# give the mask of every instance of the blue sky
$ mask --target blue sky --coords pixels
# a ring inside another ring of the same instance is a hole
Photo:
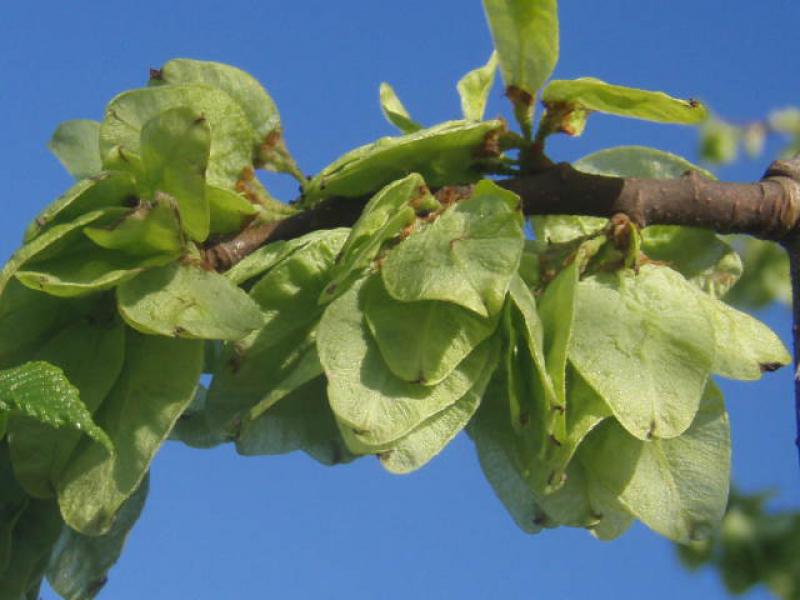
[[[470,443],[462,436],[423,471],[407,477],[387,476],[371,458],[328,470],[302,455],[268,458],[240,458],[229,448],[200,452],[169,443],[154,462],[149,503],[101,597],[113,599],[326,598],[674,598],[717,598],[725,595],[713,573],[689,574],[679,567],[669,544],[639,525],[615,543],[603,544],[580,531],[558,530],[530,538],[517,530],[483,479]],[[0,113],[3,117],[0,164],[3,186],[0,256],[12,253],[28,220],[71,184],[45,146],[57,123],[72,118],[100,118],[104,104],[116,93],[145,83],[148,69],[177,56],[216,60],[243,67],[263,82],[278,104],[289,144],[304,171],[314,172],[345,150],[391,132],[377,108],[378,83],[390,81],[417,121],[429,124],[459,116],[454,84],[464,72],[484,62],[492,49],[479,0],[298,2],[213,0],[41,2],[4,4],[0,11]],[[794,0],[671,0],[575,0],[562,2],[562,55],[556,77],[596,76],[609,81],[703,99],[727,118],[744,121],[764,115],[770,109],[800,102],[800,5]],[[780,488],[779,506],[800,506],[791,401],[791,373],[786,369],[755,384],[724,385],[733,426],[735,479],[743,489]],[[555,158],[568,161],[598,148],[622,144],[646,144],[695,158],[696,134],[693,130],[595,116],[581,140],[557,140],[550,149]],[[723,169],[722,178],[745,181],[760,177],[767,159]],[[777,307],[760,315],[786,338],[789,332],[788,311]],[[275,175],[266,180],[276,193],[291,199],[296,185]],[[493,94],[489,115],[506,111],[499,86]]]

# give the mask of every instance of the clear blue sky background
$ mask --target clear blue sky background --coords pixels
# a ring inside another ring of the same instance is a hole
[[[689,574],[678,566],[671,545],[639,525],[613,544],[600,543],[581,531],[559,530],[532,537],[518,531],[483,479],[470,443],[462,436],[424,470],[406,478],[386,475],[374,459],[328,470],[302,455],[268,458],[240,458],[229,448],[200,452],[169,443],[154,462],[149,503],[101,597],[111,599],[336,598],[724,598],[721,585],[712,573]],[[177,56],[218,60],[243,67],[263,82],[278,103],[289,143],[304,170],[314,172],[345,150],[391,132],[378,110],[377,89],[383,79],[392,83],[416,119],[431,124],[460,114],[454,83],[466,71],[486,61],[492,47],[479,0],[436,0],[308,2],[180,0],[4,2],[0,10],[0,132],[0,178],[3,182],[0,256],[12,253],[28,220],[70,185],[70,180],[44,146],[58,122],[72,118],[101,118],[104,103],[116,93],[145,83],[148,69]],[[562,55],[556,77],[592,75],[614,82],[704,99],[723,115],[740,121],[759,117],[772,108],[800,102],[800,4],[795,0],[670,0],[574,0],[562,2]],[[744,490],[779,487],[778,506],[800,506],[791,403],[791,373],[786,369],[754,385],[724,385],[733,425],[735,479]],[[560,140],[551,146],[557,158],[571,160],[597,148],[621,144],[647,144],[695,158],[695,131],[596,116],[581,140]],[[722,170],[726,179],[752,180],[762,173],[767,159]],[[789,332],[788,314],[778,307],[761,315],[786,338]],[[267,180],[275,191],[290,199],[296,186],[273,176]],[[489,113],[506,111],[498,86]]]

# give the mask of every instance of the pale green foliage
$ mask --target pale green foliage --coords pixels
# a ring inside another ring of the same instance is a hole
[[[581,132],[590,110],[666,122],[698,123],[706,113],[697,103],[587,79],[553,82],[543,91],[547,112],[533,137],[532,102],[555,68],[559,44],[556,0],[484,0],[496,53],[457,83],[464,119],[421,129],[387,83],[381,86],[381,108],[402,133],[349,151],[307,181],[284,146],[278,113],[270,96],[252,77],[228,65],[184,59],[169,61],[144,88],[123,92],[109,103],[102,124],[72,121],[58,129],[50,147],[79,181],[29,225],[23,245],[0,272],[0,497],[0,597],[16,600],[35,595],[46,570],[53,587],[66,598],[92,598],[101,587],[145,501],[149,465],[167,438],[201,449],[232,441],[240,455],[279,454],[300,450],[329,466],[376,454],[387,471],[406,474],[427,465],[463,429],[468,429],[487,480],[525,532],[560,526],[584,528],[603,540],[621,536],[635,518],[679,543],[701,538],[720,522],[727,497],[730,472],[730,438],[723,400],[710,375],[751,380],[790,361],[784,346],[766,326],[723,303],[723,298],[758,299],[779,262],[761,245],[763,270],[744,274],[733,246],[711,232],[679,227],[625,228],[625,240],[602,219],[556,216],[533,219],[537,240],[526,240],[521,199],[488,178],[494,174],[522,175],[551,164],[542,149],[548,134]],[[673,155],[640,146],[602,150],[574,163],[582,171],[610,176],[674,178],[698,168]],[[223,274],[214,271],[220,239],[241,234],[252,223],[275,236],[253,252],[237,237],[223,248],[250,253]],[[504,120],[483,120],[498,65],[523,133],[509,132]],[[258,168],[289,172],[301,183],[301,195],[291,207],[272,198],[253,173]],[[344,221],[350,228],[318,229],[318,224]],[[198,383],[202,372],[212,378],[208,390]]]
[[[48,145],[50,149],[58,158],[69,173],[79,180],[99,174],[102,170],[99,148],[99,135],[100,123],[90,120],[80,119],[63,122],[55,131]]]
[[[154,198],[156,189],[175,198],[181,217],[181,224],[189,237],[202,243],[208,235],[210,227],[210,215],[205,190],[205,175],[209,157],[210,129],[203,115],[183,107],[179,107],[162,112],[145,123],[141,131],[140,145],[142,161],[144,196]]]
[[[318,303],[321,292],[329,283],[334,261],[347,236],[347,229],[322,231],[284,244],[275,244],[279,250],[271,256],[264,252],[252,255],[246,278],[261,276],[248,294],[263,310],[264,323],[258,330],[234,344],[226,346],[214,370],[215,375],[210,388],[206,409],[209,423],[216,431],[228,431],[238,421],[255,419],[277,402],[322,373],[315,345],[317,324],[324,309]]]
[[[714,329],[694,289],[678,274],[670,269],[645,266],[638,275],[627,273],[594,276],[581,282],[576,292],[576,316],[570,358],[580,373],[608,402],[616,417],[631,434],[640,439],[677,437],[689,427],[698,408],[707,376],[714,359]]]
[[[101,317],[90,323],[75,322],[66,326],[40,346],[32,356],[36,360],[45,361],[61,369],[69,380],[80,392],[80,402],[85,408],[87,417],[101,405],[119,375],[124,359],[124,329],[119,319],[108,319]],[[73,451],[81,439],[81,429],[62,428],[54,433],[48,425],[30,417],[14,417],[9,424],[9,447],[17,479],[30,495],[43,498],[51,497]],[[95,428],[99,435],[105,435],[100,428]]]
[[[727,502],[731,453],[728,421],[721,395],[713,384],[709,384],[702,403],[690,428],[679,438],[644,442],[629,435],[619,424],[609,421],[588,439],[583,462],[596,473],[603,486],[619,497],[621,502],[635,515],[652,528],[674,540],[684,542],[705,537],[721,519]]]
[[[120,217],[103,227],[91,226],[83,228],[83,233],[98,246],[112,250],[119,250],[131,255],[144,257],[161,254],[178,257],[186,244],[181,231],[177,206],[166,195],[161,195],[149,203],[143,204],[130,211],[120,208],[113,210]]]
[[[386,119],[404,133],[409,134],[422,129],[421,125],[413,120],[390,84],[383,82],[380,86],[379,93],[381,108]]]
[[[106,116],[100,130],[100,149],[107,167],[111,152],[118,147],[122,152],[122,161],[131,164],[142,152],[140,137],[146,123],[161,113],[171,109],[185,107],[203,115],[212,133],[207,175],[208,182],[219,187],[232,187],[239,178],[246,167],[252,164],[252,154],[258,140],[242,108],[228,95],[221,90],[204,84],[174,84],[133,90],[117,96],[106,109]]]
[[[436,414],[422,423],[409,433],[395,442],[390,449],[380,454],[381,463],[390,472],[401,474],[411,472],[423,466],[441,451],[466,425],[477,409],[493,372],[493,365],[499,345],[499,340],[495,340],[494,347],[490,348],[483,371],[475,380],[473,385],[456,403]]]
[[[506,86],[514,86],[523,90],[532,96],[540,89],[552,72],[558,60],[559,46],[559,29],[556,0],[484,0],[484,6],[498,56],[500,67]]]
[[[451,121],[401,137],[387,137],[349,152],[324,169],[310,180],[304,191],[304,203],[310,206],[325,198],[333,196],[359,196],[371,193],[411,172],[419,172],[430,187],[445,185],[472,183],[479,179],[474,166],[488,137],[498,134],[505,126],[500,120],[478,122]]]
[[[318,348],[321,361],[328,379],[328,394],[332,409],[359,444],[380,449],[386,448],[397,439],[407,434],[427,419],[455,403],[471,389],[482,373],[489,349],[489,345],[478,346],[450,375],[437,385],[428,386],[421,382],[407,382],[394,375],[386,365],[364,321],[363,310],[365,284],[361,281],[333,303],[323,314],[318,336]]]
[[[206,271],[198,266],[174,264],[168,266],[152,269],[119,286],[117,294],[120,313],[129,325],[145,334],[202,339],[239,340],[262,325],[263,318],[258,306],[242,291],[221,275]]]
[[[420,175],[413,173],[406,177],[388,185],[382,189],[370,199],[358,220],[353,226],[331,270],[331,282],[326,288],[321,298],[321,302],[327,302],[333,299],[366,268],[375,260],[384,244],[399,234],[406,227],[415,223],[417,207],[430,209],[439,206],[428,191],[424,180]]]
[[[64,598],[70,600],[80,600],[93,597],[106,580],[107,573],[120,556],[127,536],[140,515],[148,493],[149,477],[146,476],[139,485],[135,493],[128,498],[119,510],[109,531],[101,536],[88,536],[66,527],[62,529],[61,534],[54,546],[47,569],[47,577],[52,588]]]
[[[518,266],[523,245],[522,222],[519,198],[485,180],[476,186],[473,197],[444,212],[431,226],[424,226],[388,256],[381,271],[389,294],[400,301],[436,300],[453,302],[486,317],[496,314],[500,309],[511,278]]]
[[[326,465],[335,465],[353,460],[356,456],[350,453],[343,441],[335,419],[328,406],[325,389],[326,385],[325,377],[318,377],[292,391],[285,400],[260,416],[244,423],[236,441],[236,450],[243,455],[270,455],[281,454],[302,450],[319,462]]]
[[[202,365],[203,345],[201,341],[172,339],[158,336],[145,336],[129,331],[126,337],[125,364],[119,377],[95,415],[96,422],[110,437],[117,455],[106,455],[97,444],[83,443],[73,455],[58,486],[58,500],[64,520],[72,529],[87,535],[102,535],[108,533],[119,510],[140,485],[155,454],[167,437],[175,422],[192,400]]]
[[[536,94],[551,74],[558,60],[559,52],[559,27],[557,0],[484,0],[483,4],[497,53],[500,68],[508,95],[514,105],[516,117],[526,138],[530,138],[533,118],[533,104]]]
[[[44,230],[56,224],[67,224],[80,217],[97,209],[101,209],[120,205],[127,198],[135,194],[135,181],[130,174],[122,172],[104,172],[89,179],[78,182],[63,195],[41,212],[29,226],[26,231],[24,241],[29,242]]]
[[[160,70],[159,76],[153,83],[163,82],[167,84],[205,84],[223,91],[237,103],[247,117],[257,137],[263,141],[267,135],[280,127],[280,117],[274,101],[254,77],[235,67],[214,62],[188,59],[173,59],[166,63]]]
[[[658,122],[692,125],[700,123],[707,118],[707,111],[700,103],[692,100],[682,100],[671,97],[661,92],[655,92],[609,84],[598,79],[586,77],[574,80],[559,80],[550,82],[543,91],[542,98],[546,106],[554,106],[562,104],[581,109]]]
[[[498,61],[497,53],[493,52],[489,60],[484,66],[476,68],[468,73],[458,82],[457,87],[460,96],[463,115],[465,119],[479,121],[483,119],[491,90],[494,84]]]
[[[370,282],[365,292],[364,309],[366,321],[387,365],[395,375],[408,382],[419,382],[434,385],[444,380],[472,350],[476,346],[493,332],[497,324],[496,320],[483,318],[470,311],[446,302],[436,301],[399,302],[388,293],[379,277]]]

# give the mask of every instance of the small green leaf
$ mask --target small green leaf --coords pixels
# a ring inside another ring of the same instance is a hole
[[[135,492],[125,502],[120,509],[110,529],[106,534],[98,536],[87,536],[65,526],[55,544],[47,569],[47,579],[51,587],[63,598],[70,600],[87,600],[95,597],[107,581],[107,574],[119,558],[128,535],[141,514],[149,490],[149,477],[145,476]]]
[[[545,362],[559,406],[565,407],[567,351],[570,345],[574,328],[579,274],[578,261],[574,260],[547,286],[539,301],[539,312],[543,326],[543,333]]]
[[[523,325],[516,319],[513,326],[527,334],[527,353],[521,353],[517,347],[518,361],[531,360],[537,373],[531,376],[529,367],[518,362],[512,365],[509,379],[520,377],[531,377],[535,380],[530,387],[534,402],[527,420],[533,421],[533,426],[520,432],[527,437],[525,446],[520,447],[523,454],[521,462],[525,467],[527,484],[538,494],[549,494],[561,487],[566,477],[565,473],[573,455],[586,433],[611,413],[602,400],[567,364],[567,351],[572,334],[579,258],[571,263],[547,288],[540,298],[539,309],[541,320],[538,324],[531,313],[536,307],[531,298],[526,300],[525,288],[513,286],[511,296],[523,319]],[[513,396],[509,391],[509,397],[513,414]]]
[[[528,486],[522,473],[515,459],[514,434],[507,415],[502,409],[502,404],[498,399],[506,397],[504,378],[496,374],[490,383],[480,407],[468,426],[467,431],[475,444],[481,468],[492,489],[520,528],[527,533],[538,533],[548,524],[546,515]]]
[[[58,298],[31,289],[12,279],[0,296],[0,368],[10,367],[33,358],[33,353],[56,332],[73,321],[83,305],[83,301],[66,300]]]
[[[599,494],[591,473],[579,461],[574,461],[567,467],[565,483],[555,491],[546,495],[535,494],[550,525],[562,525],[586,529],[605,539],[612,539],[620,535],[627,529],[633,519],[611,493]]]
[[[104,215],[104,211],[97,210],[89,212],[70,223],[55,225],[17,250],[11,257],[0,272],[0,295],[11,278],[16,275],[20,268],[35,258],[42,259],[63,254],[65,250],[75,245],[76,240],[80,241],[85,239],[81,232],[83,227],[97,220]]]
[[[319,230],[291,240],[272,242],[257,249],[224,273],[227,278],[237,285],[243,285],[266,272],[289,257],[293,253],[302,248],[314,240],[329,235],[329,230]],[[342,230],[345,236],[349,230]]]
[[[63,122],[57,128],[48,144],[49,148],[56,156],[69,173],[78,180],[98,175],[102,170],[102,165],[99,145],[100,123],[92,120],[79,119]]]
[[[742,261],[732,247],[712,231],[687,227],[667,226],[654,226],[645,228],[642,232],[642,250],[649,259],[666,264],[680,273],[704,292],[718,298],[722,298],[737,281],[742,273]]]
[[[561,408],[564,404],[556,392],[545,358],[545,350],[550,348],[553,339],[547,339],[549,345],[545,347],[544,326],[539,314],[533,295],[519,276],[514,276],[509,289],[509,302],[506,307],[505,322],[507,342],[505,362],[511,424],[515,432],[524,438],[531,453],[539,454],[551,434],[563,431]],[[571,328],[571,318],[564,324],[567,331]],[[547,333],[552,338],[552,330]]]
[[[30,258],[16,274],[17,278],[27,286],[56,296],[67,297],[86,295],[112,288],[135,276],[145,268],[172,262],[174,255],[167,254],[153,254],[149,256],[138,256],[120,251],[100,248],[74,226],[85,221],[79,218],[63,236]],[[117,220],[124,209],[110,208],[103,211],[99,218],[88,220],[92,225],[98,227],[106,226]],[[52,232],[64,227],[59,225],[52,228],[42,235],[34,239],[29,246],[34,246],[49,237]],[[19,251],[24,254],[28,246]]]
[[[192,448],[207,449],[229,441],[227,434],[212,429],[207,414],[207,389],[201,385],[197,385],[195,396],[191,404],[180,416],[170,434],[169,440],[178,441]]]
[[[736,161],[739,151],[739,143],[742,136],[742,130],[714,117],[704,124],[700,131],[700,155],[703,160],[713,164],[726,164]]]
[[[93,422],[91,414],[81,401],[79,391],[69,382],[61,369],[41,361],[34,361],[15,368],[0,371],[0,412],[27,416],[55,428],[67,426],[84,432],[102,445],[104,451],[113,457],[114,447],[107,434]]]
[[[119,172],[104,172],[89,179],[79,181],[64,194],[40,213],[26,229],[24,242],[29,243],[43,231],[57,224],[65,225],[97,210],[112,207],[119,207],[136,200],[137,192],[134,179],[129,173]]]
[[[69,382],[79,391],[81,405],[86,409],[85,419],[96,411],[114,384],[121,370],[124,357],[124,328],[120,319],[100,313],[93,321],[80,320],[64,328],[39,348],[35,355],[35,360],[44,361],[62,370]],[[16,477],[30,495],[42,498],[51,497],[72,452],[82,437],[83,426],[54,429],[48,424],[28,416],[14,416],[9,423],[9,447]]]
[[[211,144],[206,178],[210,185],[233,189],[245,169],[252,166],[254,152],[259,140],[242,108],[226,93],[216,88],[203,84],[176,84],[138,89],[125,92],[114,98],[107,107],[100,134],[100,146],[104,159],[118,146],[135,155],[141,155],[140,137],[144,125],[158,115],[171,109],[185,107],[204,117],[211,131]]]
[[[725,301],[735,306],[751,310],[760,308],[774,301],[791,304],[791,288],[789,262],[787,254],[778,244],[743,236],[736,236],[731,239],[742,255],[744,266],[744,272],[736,284],[725,297]]]
[[[408,434],[393,443],[390,449],[380,454],[381,463],[387,471],[397,474],[406,474],[421,468],[441,452],[444,448],[467,424],[477,410],[495,369],[499,352],[499,337],[486,342],[490,347],[483,371],[473,386],[454,404],[428,419]]]
[[[30,500],[14,476],[6,442],[0,441],[0,578],[4,577],[12,557],[14,529],[18,520],[28,505]]]
[[[348,233],[346,228],[322,231],[306,238],[303,245],[272,267],[251,289],[251,297],[261,308],[265,316],[264,330],[274,339],[290,335],[318,321],[324,308],[320,306],[317,300],[324,287],[329,281],[336,258],[340,253]]]
[[[364,311],[367,324],[386,364],[394,375],[407,382],[435,385],[444,379],[484,340],[491,335],[497,324],[497,319],[485,319],[468,310],[450,303],[437,301],[399,302],[388,294],[380,278],[375,277],[364,288]]]
[[[31,499],[16,521],[12,534],[10,559],[6,570],[0,578],[0,598],[12,600],[36,600],[39,596],[38,591],[47,566],[51,551],[63,527],[63,523],[59,516],[57,507],[53,501],[35,500]]]
[[[602,539],[611,539],[622,534],[631,522],[630,516],[608,492],[600,493],[589,473],[576,461],[570,462],[565,483],[556,491],[544,494],[531,487],[532,475],[529,468],[543,466],[535,462],[531,464],[524,455],[526,448],[522,439],[514,433],[508,415],[509,399],[504,378],[496,376],[487,391],[479,409],[468,430],[476,445],[481,466],[492,487],[520,527],[528,533],[535,533],[546,527],[565,525],[586,528]]]
[[[533,101],[536,94],[551,74],[558,60],[559,50],[559,26],[556,0],[484,0],[483,4],[491,31],[505,85],[516,108],[516,112],[525,133],[529,135]]]
[[[487,344],[482,344],[460,364],[444,381],[434,386],[405,382],[394,375],[386,366],[364,320],[363,307],[363,281],[352,287],[343,295],[328,306],[319,325],[317,343],[320,359],[328,379],[328,397],[335,415],[360,443],[372,447],[381,447],[407,434],[430,417],[451,406],[473,386],[482,372],[489,349]]]
[[[498,62],[496,50],[485,65],[469,72],[458,82],[457,87],[459,93],[463,115],[466,120],[479,121],[483,119],[490,93],[494,83]]]
[[[287,336],[271,338],[268,329],[234,344],[226,344],[210,387],[205,412],[207,421],[212,432],[231,437],[235,436],[241,422],[245,419],[255,419],[296,389],[321,374],[322,370],[315,346],[314,323],[297,329]]]
[[[175,258],[184,251],[185,241],[181,232],[180,215],[174,201],[169,197],[158,194],[153,201],[144,203],[133,209],[115,209],[120,211],[119,218],[102,226],[91,226],[84,228],[83,232],[95,244],[106,249],[117,250],[135,256],[143,256],[164,255]]]
[[[383,82],[380,86],[380,99],[381,109],[387,121],[394,125],[405,134],[410,134],[422,129],[423,127],[412,119],[404,106],[390,84]]]
[[[580,282],[577,287],[575,322],[569,358],[580,374],[603,398],[623,426],[635,437],[643,440],[677,437],[690,426],[698,409],[707,377],[714,360],[714,328],[698,292],[679,274],[669,268],[644,265],[637,276],[628,271],[590,277]]]
[[[545,328],[537,309],[535,298],[524,281],[518,274],[512,278],[509,288],[509,296],[520,316],[523,324],[522,333],[544,392],[549,400],[548,404],[557,400],[553,386],[553,382],[547,369],[545,354]],[[571,323],[567,323],[567,328],[571,327]],[[552,338],[552,330],[548,333]]]
[[[236,442],[237,452],[245,456],[286,454],[293,451],[302,450],[322,464],[333,465],[351,461],[355,458],[345,446],[326,398],[324,377],[318,377],[299,387],[258,417],[245,420]]]
[[[695,100],[682,100],[671,97],[661,92],[655,92],[609,84],[594,78],[582,78],[574,80],[561,80],[551,81],[543,92],[543,101],[546,106],[568,105],[587,110],[664,123],[695,125],[704,121],[708,115],[706,108]]]
[[[304,191],[303,205],[309,207],[330,196],[354,197],[372,194],[386,185],[411,173],[419,173],[430,187],[471,183],[480,179],[480,174],[473,167],[478,159],[487,155],[486,142],[504,130],[504,123],[498,120],[480,122],[456,121],[447,122],[400,137],[386,137],[347,153],[325,168],[309,181]]]
[[[316,300],[330,280],[330,270],[347,234],[347,229],[336,229],[304,236],[302,243],[288,242],[262,263],[268,270],[251,289],[250,296],[261,308],[265,321],[260,329],[242,340],[225,346],[209,391],[207,413],[209,422],[215,431],[231,431],[236,429],[235,424],[248,410],[253,420],[299,386],[321,374],[321,368],[315,346],[315,330],[323,310]]]
[[[150,192],[147,196],[154,198],[159,190],[174,198],[178,205],[182,225],[189,237],[198,242],[204,241],[209,234],[210,216],[205,187],[205,175],[208,164],[211,139],[211,131],[204,115],[189,108],[180,107],[167,110],[145,122],[141,130],[140,149],[146,180],[138,183],[146,186]]]
[[[411,174],[406,177],[387,185],[371,198],[351,230],[331,272],[331,283],[326,288],[320,300],[327,303],[339,295],[371,265],[385,243],[399,234],[403,228],[415,222],[416,218],[415,209],[411,204],[436,203],[428,190],[422,177],[417,174]]]
[[[205,84],[223,91],[236,101],[246,115],[252,128],[260,140],[264,140],[268,134],[280,127],[280,117],[274,101],[255,78],[238,68],[221,63],[180,58],[169,60],[160,71],[160,80],[168,84]]]
[[[263,316],[257,305],[240,289],[223,276],[195,266],[175,264],[149,270],[120,285],[117,290],[119,312],[131,326],[146,334],[201,339],[239,340],[258,328],[263,324]]]
[[[510,280],[518,268],[524,242],[519,198],[514,194],[503,190],[488,180],[475,186],[473,197],[458,203],[444,212],[429,226],[412,235],[388,254],[382,269],[383,280],[390,295],[402,302],[434,300],[456,303],[484,317],[495,315],[502,308]]]
[[[595,152],[584,157],[574,163],[575,168],[586,173],[620,177],[630,177],[664,179],[677,179],[688,172],[693,171],[711,180],[716,180],[715,176],[710,172],[677,155],[652,148],[641,146],[619,146]]]
[[[721,394],[713,383],[709,383],[699,411],[690,428],[682,435],[673,439],[644,442],[630,435],[617,422],[609,420],[587,438],[581,460],[607,490],[616,495],[629,510],[651,528],[675,541],[683,543],[707,537],[722,519],[728,497],[731,451],[729,425]]]
[[[792,362],[791,356],[781,340],[771,329],[758,320],[745,313],[741,312],[721,301],[702,293],[697,293],[713,323],[716,346],[715,356],[711,371],[724,377],[742,380],[757,380],[766,372],[773,371]]]
[[[146,266],[151,263],[140,261],[119,253],[115,254],[91,252],[92,248],[88,247],[89,253],[82,256],[77,252],[63,258],[35,264],[17,274],[17,278],[26,286],[56,296],[67,298],[87,295],[111,289],[134,277]],[[169,256],[160,262],[167,262]]]
[[[205,193],[209,205],[210,217],[210,234],[215,235],[223,235],[237,233],[243,229],[247,222],[253,218],[259,211],[253,203],[243,196],[233,191],[212,186],[207,186]]]
[[[102,535],[108,533],[119,510],[140,485],[155,454],[166,439],[175,422],[192,400],[203,363],[203,343],[199,341],[174,339],[156,336],[143,336],[129,330],[126,334],[125,365],[115,385],[95,415],[98,425],[104,428],[116,449],[116,457],[106,456],[100,446],[83,442],[73,454],[58,488],[58,500],[64,520],[72,529],[87,535]]]
[[[603,400],[572,367],[568,366],[566,375],[567,381],[567,392],[565,408],[566,418],[564,436],[546,457],[546,462],[541,466],[545,469],[528,480],[535,485],[537,490],[548,493],[559,488],[568,477],[567,473],[573,457],[586,436],[605,419],[613,414]]]

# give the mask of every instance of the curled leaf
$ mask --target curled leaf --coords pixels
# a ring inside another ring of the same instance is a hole
[[[480,175],[473,167],[482,156],[490,155],[495,151],[485,146],[505,128],[501,120],[483,122],[451,121],[399,137],[387,137],[349,152],[335,161],[310,180],[304,190],[303,204],[311,206],[326,198],[333,196],[354,197],[372,194],[386,185],[411,173],[419,173],[430,187],[472,183],[479,179]]]
[[[409,134],[424,128],[412,119],[391,85],[383,81],[380,86],[380,102],[382,111],[386,119],[404,133]]]
[[[81,401],[79,390],[68,381],[62,370],[42,361],[35,361],[10,369],[0,371],[0,412],[27,416],[55,428],[67,426],[84,432],[102,445],[110,456],[114,455],[114,445],[105,432],[95,424],[90,413]]]
[[[498,62],[496,50],[485,65],[477,68],[464,75],[457,85],[460,98],[463,115],[465,119],[479,121],[483,119],[490,92],[493,86]]]
[[[569,105],[587,110],[664,123],[695,125],[704,121],[709,116],[706,108],[695,99],[683,100],[674,98],[662,93],[609,84],[598,79],[586,77],[573,80],[561,80],[551,81],[543,92],[543,102],[548,106]]]

